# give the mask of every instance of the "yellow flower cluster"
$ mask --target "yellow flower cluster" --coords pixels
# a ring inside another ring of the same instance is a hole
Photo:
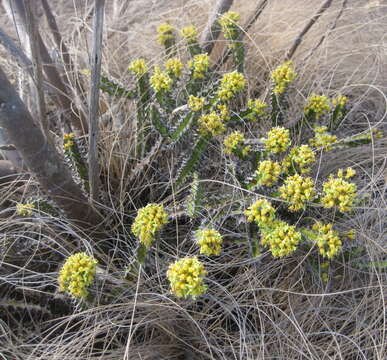
[[[217,108],[220,114],[220,116],[223,121],[227,121],[230,120],[230,112],[228,106],[224,104],[219,104],[218,103]]]
[[[188,43],[194,43],[198,41],[198,31],[196,27],[192,25],[190,26],[184,27],[181,31],[181,35],[186,39]]]
[[[58,280],[60,292],[61,291],[67,292],[77,299],[86,298],[88,294],[86,287],[92,284],[95,276],[97,261],[92,257],[83,252],[72,255],[68,258],[60,270]]]
[[[210,134],[213,136],[221,135],[222,134],[226,131],[226,127],[223,121],[219,115],[214,111],[211,112],[211,113],[204,115],[201,116],[198,121],[199,127],[199,132],[203,135]]]
[[[383,132],[381,130],[373,128],[372,131],[369,132],[367,136],[367,138],[371,140],[372,139],[372,135],[377,139],[382,139],[383,137]]]
[[[356,236],[356,230],[354,229],[350,229],[352,230],[349,230],[341,234],[344,237],[350,240],[354,240]]]
[[[169,76],[174,77],[172,78],[177,78],[181,76],[184,66],[182,62],[177,58],[171,58],[166,61],[165,66],[167,72]]]
[[[235,150],[236,150],[239,145],[243,143],[245,139],[244,134],[238,131],[235,131],[232,133],[224,139],[224,152],[228,154],[230,154]]]
[[[63,146],[64,150],[70,149],[70,148],[74,146],[74,140],[75,134],[73,133],[68,133],[63,135]]]
[[[129,67],[128,70],[133,72],[137,77],[140,77],[144,75],[148,70],[148,68],[146,64],[144,59],[137,59],[131,62]]]
[[[90,77],[91,75],[91,70],[87,68],[85,68],[78,71],[83,75],[87,77]]]
[[[168,215],[165,211],[163,205],[159,204],[149,204],[143,208],[139,209],[136,217],[132,225],[131,230],[138,239],[143,244],[148,248],[152,245],[153,241],[154,241],[156,232],[160,230],[163,225],[167,224],[168,220]]]
[[[280,196],[286,201],[290,202],[289,210],[294,211],[305,209],[307,201],[311,201],[316,197],[316,192],[314,188],[314,184],[313,180],[309,177],[303,177],[297,174],[287,177],[283,185],[279,188]]]
[[[319,95],[313,94],[307,99],[307,103],[304,107],[304,113],[306,116],[313,115],[318,119],[321,116],[327,114],[330,110],[329,99],[324,95]]]
[[[188,62],[188,67],[191,69],[192,73],[192,77],[195,79],[202,79],[204,78],[206,73],[209,69],[209,62],[210,62],[208,54],[198,54],[193,57],[193,59]]]
[[[314,138],[313,138],[309,140],[309,144],[319,150],[329,151],[332,150],[332,144],[333,144],[337,141],[337,137],[336,136],[329,133],[326,126],[322,126],[320,127],[316,127],[314,128],[315,134]]]
[[[157,92],[161,92],[168,91],[171,89],[173,81],[172,80],[168,74],[162,71],[161,71],[160,67],[156,66],[155,65],[154,73],[151,77],[150,79],[150,83],[153,89]]]
[[[306,166],[313,164],[316,160],[315,155],[312,149],[307,145],[300,145],[302,146],[292,148],[290,152],[290,159],[300,167],[301,171],[302,174],[307,173],[311,170]]]
[[[289,155],[285,156],[281,162],[282,174],[284,174],[286,175],[291,167],[292,167],[292,160],[289,153]]]
[[[203,107],[205,102],[205,98],[203,97],[196,97],[192,95],[190,95],[188,101],[188,107],[193,111],[200,111]]]
[[[246,157],[249,153],[251,150],[251,146],[249,145],[246,146],[245,145],[241,151],[241,155],[244,157]]]
[[[271,72],[271,78],[274,83],[274,87],[273,92],[278,95],[284,93],[287,89],[288,85],[294,81],[297,75],[293,69],[292,66],[292,62],[288,61],[278,67]]]
[[[223,240],[221,234],[217,230],[204,228],[199,230],[195,232],[196,241],[200,248],[200,254],[207,255],[207,256],[214,255],[219,255],[221,251],[221,248]]]
[[[174,39],[174,27],[169,24],[163,23],[165,24],[160,24],[157,29],[158,35],[157,34],[157,39],[160,45],[164,46],[168,45],[168,42],[172,42]]]
[[[272,227],[265,229],[262,233],[261,243],[265,246],[268,246],[271,252],[274,257],[281,257],[286,256],[290,254],[296,250],[299,243],[301,239],[301,233],[296,230],[295,226],[290,225],[285,222],[281,221],[276,221]]]
[[[282,171],[281,166],[279,162],[274,162],[270,160],[264,160],[259,163],[258,169],[256,173],[258,176],[258,184],[260,185],[271,186],[276,182],[277,182]]]
[[[343,169],[339,169],[337,175],[338,178],[343,179],[341,178],[349,179],[354,176],[356,175],[356,171],[353,168],[349,167],[345,170],[345,173]]]
[[[247,209],[246,209],[244,213],[247,218],[247,222],[256,222],[259,226],[264,227],[271,226],[275,219],[275,210],[269,201],[265,199],[258,199]]]
[[[319,249],[320,254],[324,257],[331,259],[341,250],[342,246],[342,242],[339,237],[337,231],[333,230],[333,224],[323,224],[318,222],[312,226],[313,230],[317,231],[317,245]]]
[[[274,127],[267,133],[267,137],[265,140],[265,149],[270,152],[273,153],[277,154],[278,153],[285,152],[291,144],[290,135],[289,130],[282,127]]]
[[[220,87],[217,93],[220,100],[226,102],[230,100],[239,92],[243,91],[246,85],[246,81],[242,73],[234,72],[224,74],[221,81]]]
[[[31,203],[24,204],[20,203],[17,203],[16,206],[16,213],[21,216],[32,216],[33,212],[34,208],[35,210],[35,205]]]
[[[167,276],[170,283],[172,293],[179,297],[191,298],[193,299],[205,293],[207,288],[203,281],[207,273],[203,265],[196,256],[194,257],[186,257],[176,261],[170,265],[167,272]]]
[[[225,39],[234,40],[236,40],[238,36],[239,32],[239,30],[238,23],[240,19],[240,15],[237,13],[232,11],[228,11],[221,16],[218,21],[221,27],[224,34]]]
[[[346,105],[348,100],[346,96],[340,94],[335,98],[332,99],[332,104],[334,107],[339,106],[342,108],[344,108]]]
[[[256,117],[261,117],[266,115],[267,104],[258,99],[249,99],[247,105],[248,109],[251,110],[251,113],[249,117],[250,120],[254,121],[258,118]]]
[[[323,184],[323,189],[324,195],[321,199],[321,202],[325,208],[329,208],[338,207],[339,211],[343,212],[347,212],[351,211],[355,200],[357,188],[355,184],[346,181],[342,178],[336,178],[331,174],[328,181]]]

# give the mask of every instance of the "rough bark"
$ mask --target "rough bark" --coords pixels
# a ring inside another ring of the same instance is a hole
[[[102,48],[103,22],[104,16],[105,0],[95,0],[95,6],[93,24],[93,39],[91,65],[92,70],[91,79],[91,87],[89,101],[89,111],[88,122],[90,131],[89,132],[89,149],[88,153],[89,173],[90,196],[93,201],[98,201],[98,189],[100,184],[99,179],[99,169],[97,144],[98,136],[99,88],[101,72]]]
[[[72,178],[70,170],[66,165],[54,145],[47,141],[41,130],[34,122],[28,110],[0,67],[0,82],[2,85],[0,88],[0,126],[4,128],[9,138],[21,155],[26,165],[35,176],[48,196],[53,199],[60,208],[64,211],[68,220],[76,223],[84,228],[92,225],[96,225],[101,219],[95,211],[90,205],[79,187]]]

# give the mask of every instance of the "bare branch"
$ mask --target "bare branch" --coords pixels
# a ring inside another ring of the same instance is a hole
[[[336,28],[338,21],[341,17],[347,5],[348,0],[343,0],[342,5],[342,6],[336,17],[334,21],[331,25],[329,29],[329,32],[331,32]],[[308,55],[303,59],[303,63],[305,63],[315,52],[321,45],[325,39],[327,35],[327,33],[326,33],[324,34],[323,34],[318,42],[315,46],[315,47],[311,49]]]
[[[61,34],[58,27],[54,14],[52,12],[47,0],[41,0],[42,4],[47,20],[47,22],[53,35],[56,44],[63,59],[64,66],[66,67],[66,71],[70,73],[73,71],[73,64],[66,45],[62,38]]]
[[[65,68],[67,77],[70,83],[70,75],[75,73],[75,68],[71,58],[70,54],[64,41],[62,38],[61,34],[54,15],[47,0],[42,0],[42,4],[47,20],[47,22],[53,35],[55,43],[59,50],[60,55],[62,56],[62,60]],[[76,89],[79,96],[84,100],[83,96],[84,90],[78,81],[76,81]]]
[[[98,134],[98,121],[99,99],[99,88],[101,72],[102,45],[103,25],[105,0],[95,0],[95,4],[93,24],[93,35],[91,73],[91,86],[89,102],[89,119],[88,117],[90,131],[89,132],[89,149],[88,153],[89,171],[90,194],[92,201],[96,201],[98,197],[99,175],[98,152],[97,146]]]
[[[326,0],[322,5],[315,15],[313,16],[302,30],[293,43],[291,47],[288,51],[285,57],[285,60],[290,60],[293,56],[303,39],[306,34],[310,29],[317,21],[321,16],[331,5],[333,0]]]
[[[9,81],[0,67],[0,82],[2,85],[0,88],[0,126],[5,129],[10,140],[15,146],[20,153],[27,166],[35,175],[44,190],[57,204],[64,212],[70,221],[74,222],[85,228],[91,225],[96,225],[102,220],[94,209],[88,203],[80,188],[73,180],[70,170],[65,164],[63,160],[52,143],[47,141],[39,127],[34,123],[30,113],[14,88]]]
[[[51,86],[56,90],[57,96],[56,100],[60,107],[64,110],[66,119],[72,124],[78,133],[87,133],[88,128],[86,119],[84,115],[73,103],[72,99],[73,97],[70,90],[70,85],[62,80],[59,73],[52,60],[39,32],[38,31],[37,38],[38,46],[43,64],[44,71]],[[26,15],[22,0],[8,0],[10,4],[10,9],[16,9],[19,15],[24,27],[26,27]]]
[[[9,53],[16,58],[21,66],[32,76],[33,76],[32,67],[32,63],[29,58],[28,58],[20,47],[16,44],[15,43],[13,39],[9,36],[0,28],[0,44],[2,44]]]
[[[209,17],[207,25],[202,34],[200,41],[203,49],[206,53],[210,54],[215,44],[215,40],[219,37],[220,31],[220,27],[217,21],[220,16],[224,13],[229,10],[233,3],[233,0],[218,0],[214,8]]]
[[[36,89],[38,106],[38,110],[40,123],[42,130],[45,135],[47,139],[50,139],[46,109],[43,87],[43,78],[41,58],[39,50],[37,46],[38,42],[38,31],[34,12],[32,8],[29,0],[24,0],[24,6],[26,14],[26,18],[27,32],[29,39],[32,62],[33,62],[34,82]]]

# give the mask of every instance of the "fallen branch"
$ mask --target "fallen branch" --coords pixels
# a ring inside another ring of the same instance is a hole
[[[326,0],[314,16],[313,16],[302,30],[293,43],[291,47],[288,51],[285,57],[285,60],[290,60],[293,56],[300,44],[301,44],[304,37],[310,29],[317,21],[321,16],[331,5],[333,0]]]
[[[341,17],[347,5],[348,0],[343,0],[342,6],[339,12],[334,21],[330,27],[328,31],[331,32],[336,28],[338,21]],[[321,45],[325,39],[327,35],[327,33],[325,33],[320,39],[318,43],[316,44],[314,48],[310,50],[309,54],[303,59],[302,63],[304,64],[315,52]]]

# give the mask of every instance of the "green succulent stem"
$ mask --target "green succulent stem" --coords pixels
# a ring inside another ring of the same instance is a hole
[[[197,41],[193,41],[195,42],[189,42],[188,45],[188,50],[190,54],[191,57],[195,57],[193,56],[203,53],[203,51],[201,47]]]
[[[122,87],[113,81],[106,77],[102,76],[100,82],[100,89],[104,92],[112,96],[123,97],[130,99],[134,99],[137,95],[137,92],[133,90],[129,90]]]
[[[335,107],[332,114],[329,125],[329,131],[333,131],[337,129],[341,124],[345,117],[347,113],[345,106],[339,104],[335,106]]]
[[[146,136],[145,132],[147,127],[147,123],[149,116],[149,109],[150,93],[149,78],[148,74],[144,74],[144,75],[138,78],[137,85],[137,89],[139,96],[136,106],[137,106],[137,119],[136,123],[137,127],[136,136],[137,136],[136,143],[136,156],[142,158],[146,149],[146,145],[144,140]]]
[[[271,97],[271,118],[272,126],[278,126],[282,124],[283,122],[283,113],[282,113],[280,104],[283,97],[283,94],[275,94],[272,90]]]
[[[206,149],[211,136],[207,135],[202,135],[198,140],[192,152],[190,157],[183,167],[175,183],[176,187],[180,186],[186,178],[191,172],[195,170],[195,168],[201,157],[201,156]]]
[[[78,144],[74,141],[73,140],[73,144],[69,147],[64,150],[65,155],[67,155],[71,162],[72,162],[79,177],[82,181],[85,189],[88,193],[89,192],[89,188],[88,171],[86,164],[83,159],[79,150]]]
[[[230,45],[232,51],[234,62],[239,73],[243,73],[244,71],[245,54],[244,43],[239,38],[232,41]]]
[[[136,251],[136,255],[134,261],[130,267],[126,270],[125,279],[131,281],[133,281],[137,279],[141,269],[145,264],[146,258],[148,254],[148,249],[144,244],[140,243]]]
[[[249,224],[249,229],[248,227],[249,233],[249,244],[251,256],[252,258],[256,258],[260,256],[261,254],[260,246],[260,242],[258,238],[258,232],[259,234],[257,223],[256,225],[254,222],[250,223]]]

